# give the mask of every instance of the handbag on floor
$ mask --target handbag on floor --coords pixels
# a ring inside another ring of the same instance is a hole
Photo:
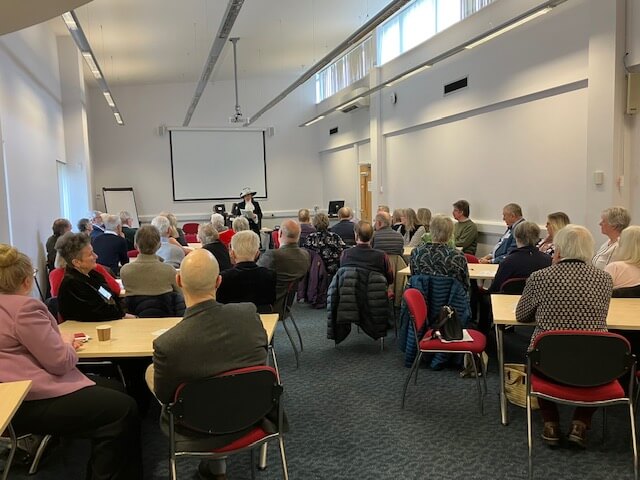
[[[526,401],[527,393],[526,382],[527,378],[526,367],[522,364],[506,363],[504,366],[504,386],[506,397],[509,402],[522,408],[526,408]],[[537,398],[533,397],[531,400],[531,406],[532,410],[538,410],[539,406]]]

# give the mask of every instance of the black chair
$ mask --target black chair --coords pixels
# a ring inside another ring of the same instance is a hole
[[[283,389],[278,380],[274,369],[267,366],[255,366],[230,371],[211,378],[184,383],[177,388],[173,403],[166,405],[169,419],[171,479],[177,479],[176,456],[196,456],[202,458],[219,459],[243,451],[249,450],[251,454],[251,465],[252,479],[255,479],[255,466],[254,449],[273,439],[278,439],[284,480],[289,480],[282,434],[284,417],[281,399]],[[223,447],[212,450],[186,451],[176,451],[176,427],[180,428],[180,432],[183,436],[191,430],[200,440],[203,434],[214,436],[246,431],[240,438]],[[277,425],[275,433],[269,433],[262,428],[262,421],[268,416]]]
[[[504,294],[517,295],[521,295],[523,291],[526,284],[527,278],[523,277],[514,277],[507,280],[501,284],[499,293]]]
[[[527,422],[529,465],[529,479],[533,476],[532,453],[532,416],[531,400],[533,396],[558,403],[579,406],[605,407],[620,404],[628,405],[630,422],[634,470],[634,479],[638,479],[637,446],[634,412],[634,403],[631,398],[635,376],[635,357],[631,354],[630,345],[624,337],[610,332],[577,330],[560,330],[545,332],[537,336],[532,349],[528,354],[527,381]],[[628,395],[617,379],[628,374],[630,378]]]

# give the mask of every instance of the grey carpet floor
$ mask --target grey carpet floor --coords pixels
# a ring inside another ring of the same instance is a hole
[[[501,426],[499,414],[497,369],[495,359],[490,366],[484,416],[479,413],[474,379],[460,379],[454,370],[433,371],[421,368],[417,386],[409,385],[404,411],[400,407],[401,390],[408,371],[403,365],[403,355],[397,348],[393,332],[387,338],[384,352],[380,352],[379,344],[354,329],[349,337],[337,347],[326,338],[326,313],[298,303],[293,310],[302,333],[305,347],[300,357],[300,368],[296,369],[290,344],[280,324],[276,330],[275,345],[285,392],[285,404],[292,430],[286,437],[286,451],[291,479],[527,479],[526,419],[524,410],[511,406],[511,425]],[[534,479],[633,479],[633,470],[627,409],[615,407],[607,411],[607,440],[602,444],[602,413],[596,413],[587,451],[581,451],[567,447],[554,450],[546,448],[540,439],[541,421],[535,416]],[[86,442],[66,439],[48,455],[34,479],[41,480],[84,478],[84,465],[88,452]],[[158,427],[158,408],[153,408],[143,421],[145,478],[168,478],[168,443]],[[228,475],[231,480],[250,479],[249,454],[240,454],[228,459]],[[258,480],[282,479],[276,443],[269,448],[269,468],[256,474]],[[198,459],[180,459],[179,478],[194,478]],[[16,480],[29,478],[24,467],[17,466],[9,477]],[[570,409],[561,409],[565,430],[570,418]]]

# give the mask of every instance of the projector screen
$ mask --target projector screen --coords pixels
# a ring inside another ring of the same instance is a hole
[[[217,200],[238,199],[242,188],[250,187],[257,192],[256,198],[267,198],[265,147],[264,131],[246,130],[202,130],[192,129],[184,130],[170,130],[170,139],[173,191],[174,201]]]

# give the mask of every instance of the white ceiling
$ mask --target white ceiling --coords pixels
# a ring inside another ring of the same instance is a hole
[[[203,67],[227,4],[227,0],[94,0],[75,11],[77,16],[110,86],[180,82],[196,82],[200,77]],[[240,37],[238,44],[238,74],[240,78],[281,75],[297,75],[302,73],[388,4],[391,0],[246,0],[230,35]],[[213,74],[210,81],[233,79],[232,49],[229,42]],[[69,35],[60,18],[50,20],[58,35]],[[86,68],[85,74],[88,84],[92,85],[93,77]]]

